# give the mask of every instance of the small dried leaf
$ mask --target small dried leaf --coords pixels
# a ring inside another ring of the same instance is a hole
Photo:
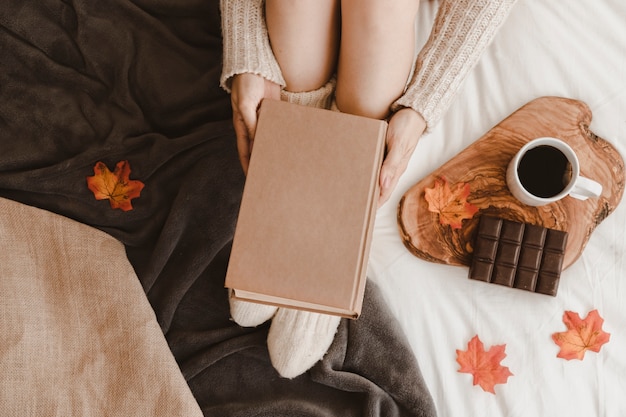
[[[114,172],[111,172],[105,164],[101,162],[97,162],[94,167],[94,175],[86,178],[88,187],[93,193],[97,200],[108,199],[112,208],[127,211],[133,209],[131,199],[139,197],[144,185],[141,181],[128,179],[131,171],[128,161],[119,161],[116,166]]]
[[[473,375],[473,385],[479,385],[485,391],[495,394],[494,386],[497,384],[503,384],[507,382],[508,377],[513,375],[510,371],[508,367],[504,367],[499,363],[507,356],[504,352],[506,345],[497,345],[493,346],[487,351],[484,350],[484,346],[476,334],[469,342],[467,351],[456,350],[457,356],[457,361],[462,367],[457,371],[463,373],[468,373]]]
[[[468,183],[459,183],[451,188],[446,179],[442,178],[436,180],[433,188],[425,188],[425,200],[429,203],[428,210],[434,213],[438,213],[440,224],[445,225],[449,225],[454,229],[458,229],[462,227],[462,221],[465,219],[471,219],[478,210],[478,208],[467,201],[470,191],[470,187]]]
[[[602,326],[604,321],[597,310],[592,310],[583,321],[577,312],[566,311],[563,316],[563,320],[568,330],[564,332],[553,333],[552,338],[557,345],[561,348],[556,357],[568,360],[577,359],[582,360],[586,351],[590,350],[594,352],[598,352],[604,344],[608,342],[610,338],[610,334],[602,330]]]

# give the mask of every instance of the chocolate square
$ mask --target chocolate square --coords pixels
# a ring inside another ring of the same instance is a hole
[[[514,282],[516,274],[516,269],[515,265],[510,265],[500,264],[496,263],[494,267],[494,272],[491,278],[490,282],[511,287]]]
[[[496,263],[509,265],[515,267],[518,261],[519,256],[521,247],[520,242],[512,242],[508,241],[500,240],[497,245],[496,258]]]
[[[543,251],[541,248],[529,247],[524,246],[520,254],[519,263],[520,265],[524,265],[531,269],[535,270],[539,269],[542,261],[543,255]]]
[[[525,290],[531,291],[535,291],[536,284],[538,276],[538,270],[534,269],[518,268],[515,281],[512,287]]]
[[[505,221],[502,224],[500,239],[502,241],[508,242],[512,242],[518,245],[521,242],[524,235],[524,224],[515,222]]]
[[[475,243],[477,244],[474,250],[474,254],[480,259],[488,259],[494,261],[496,257],[496,252],[498,247],[498,243],[497,238],[492,240],[486,237]]]
[[[503,222],[498,218],[490,216],[482,216],[480,222],[479,228],[481,236],[489,236],[495,239],[499,238]]]
[[[475,259],[475,260],[470,271],[470,278],[476,280],[480,280],[484,281],[489,282],[491,276],[493,272],[493,261],[484,261],[479,259]]]
[[[475,250],[469,273],[469,278],[549,295],[556,296],[567,240],[567,232],[555,230],[532,224],[516,222],[497,217],[483,215],[480,220],[474,246]]]
[[[557,230],[553,229],[547,229],[547,233],[546,238],[545,247],[553,250],[556,252],[565,252],[567,241],[567,232]]]
[[[559,253],[548,251],[544,251],[541,265],[541,269],[543,272],[550,273],[554,275],[559,275],[562,267],[563,256]]]
[[[540,273],[538,278],[536,287],[535,292],[553,296],[556,296],[558,288],[559,280],[560,280],[559,275],[553,275],[545,273]]]
[[[543,227],[530,224],[525,224],[524,231],[524,246],[529,246],[537,248],[541,248],[544,247],[545,242],[547,234],[547,229]]]

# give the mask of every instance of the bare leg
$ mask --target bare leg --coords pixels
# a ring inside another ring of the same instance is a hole
[[[331,77],[336,70],[339,42],[340,19],[339,14],[339,0],[266,0],[266,19],[271,45],[286,82],[286,89],[292,92],[312,91],[322,87]]]
[[[410,73],[414,57],[415,39],[414,24],[420,0],[341,0],[341,38],[336,95],[338,109],[344,112],[382,119],[388,116],[390,105],[402,94]]]

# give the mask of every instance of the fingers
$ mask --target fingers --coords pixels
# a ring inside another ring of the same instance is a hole
[[[261,100],[247,101],[246,99],[239,107],[239,115],[246,129],[246,134],[249,140],[252,140],[254,137],[256,132],[257,116],[257,112],[261,102]]]
[[[418,113],[411,109],[407,108],[399,111],[393,115],[389,122],[389,126],[387,132],[387,154],[381,167],[380,180],[380,191],[378,207],[382,206],[390,197],[396,187],[401,176],[405,172],[419,140],[426,127],[425,121]]]
[[[238,152],[240,161],[245,174],[247,174],[249,164],[257,125],[257,112],[262,100],[265,98],[280,99],[280,86],[255,74],[244,73],[237,75],[233,78],[231,98],[231,103],[233,111],[233,123],[236,135]]]
[[[257,107],[249,104],[240,106],[233,112],[233,119],[234,127],[237,139],[237,145],[240,161],[245,174],[247,175],[248,168],[252,151],[254,138],[256,129],[257,117]]]
[[[380,193],[378,203],[378,207],[382,206],[386,202],[387,202],[396,186],[402,174],[406,171],[412,152],[404,151],[391,146],[381,168],[380,179]]]
[[[250,160],[251,150],[251,144],[249,139],[250,137],[248,131],[249,131],[242,118],[240,114],[233,112],[233,124],[235,132],[238,153],[240,162],[245,175],[247,175],[248,168]]]

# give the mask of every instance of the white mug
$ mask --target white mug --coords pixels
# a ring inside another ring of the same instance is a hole
[[[543,137],[529,141],[517,152],[508,165],[506,177],[508,187],[514,197],[523,203],[532,206],[539,206],[548,204],[569,196],[582,200],[592,197],[599,197],[602,192],[602,185],[593,180],[580,176],[580,165],[578,157],[572,148],[560,139],[549,137]]]

